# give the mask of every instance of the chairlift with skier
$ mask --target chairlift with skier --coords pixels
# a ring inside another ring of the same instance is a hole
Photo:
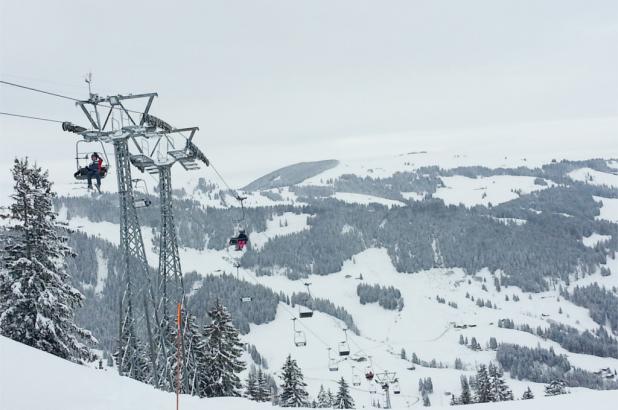
[[[241,215],[240,219],[236,220],[237,234],[228,240],[229,246],[234,246],[236,251],[242,251],[245,247],[249,241],[248,236],[245,231],[245,210],[243,201],[247,199],[247,197],[243,197],[237,194],[236,199],[240,204],[241,208]]]

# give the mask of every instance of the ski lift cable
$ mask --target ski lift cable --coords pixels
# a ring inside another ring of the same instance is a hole
[[[0,115],[3,115],[17,117],[21,118],[37,120],[42,121],[57,123],[63,123],[63,121],[46,118],[19,114],[3,112],[0,112]]]
[[[230,186],[222,175],[217,169],[214,165],[212,161],[210,161],[210,166],[221,181],[229,191],[233,192],[235,199],[240,202],[241,206],[243,206],[243,202],[244,198],[242,198],[238,192],[238,190],[234,189]]]
[[[78,102],[83,100],[72,97],[23,85],[3,80],[0,80],[0,84],[3,84],[32,91],[73,101]],[[225,179],[211,162],[210,165],[215,173],[226,187],[230,191],[234,192],[237,200],[242,203],[241,197],[236,190],[232,189]],[[51,122],[62,123],[63,121],[49,119],[38,117],[15,114],[1,112],[0,114],[37,120]],[[327,347],[330,345],[320,337],[306,324],[301,321],[298,322],[315,337]],[[283,303],[284,308],[293,319],[297,316]],[[350,339],[353,344],[357,347],[359,351],[367,355],[367,354],[357,343]],[[108,108],[116,108],[101,104],[100,106]],[[127,111],[140,114],[143,114],[137,111],[127,110]],[[254,275],[250,275],[255,278],[258,283],[260,282]]]
[[[74,101],[76,102],[81,100],[75,98],[60,94],[31,87],[15,83],[2,80],[0,80],[0,83],[3,84],[20,88],[49,95]]]
[[[24,85],[3,80],[0,80],[0,84],[2,84],[19,88],[44,94],[77,102],[84,101],[84,100],[57,93],[36,88],[27,86]],[[121,110],[120,108],[103,104],[99,104],[100,107],[111,108],[117,110]],[[142,112],[128,109],[125,110],[128,112],[139,114],[143,114]]]
[[[300,325],[301,325],[327,348],[331,346],[325,341],[305,323],[299,319],[298,321]],[[298,319],[293,311],[284,303],[280,304],[288,314],[294,319]],[[254,279],[257,284],[264,286],[255,275],[251,271],[247,271],[250,276]],[[351,339],[350,339],[360,352],[367,356],[370,356],[355,342]],[[376,364],[377,362],[372,360],[373,367],[381,371],[383,371],[385,368]]]
[[[317,339],[325,346],[328,348],[330,345],[314,332],[307,324],[300,320],[298,320],[299,324],[301,325]],[[371,356],[350,337],[349,341],[356,346],[357,350],[362,353],[366,356]],[[280,305],[284,308],[284,309],[293,319],[297,318],[294,312],[284,303]],[[372,359],[372,364],[374,368],[383,371],[386,369],[381,366],[379,366],[378,362]],[[251,272],[247,271],[249,275],[253,278],[256,283],[263,286],[267,285],[262,284],[258,278]]]
[[[298,320],[299,324],[305,328],[309,332],[325,346],[326,346],[327,348],[331,346],[324,340],[305,323],[300,320]],[[300,319],[296,315],[293,310],[292,310],[284,303],[280,304],[284,309],[291,317],[292,319]],[[258,278],[251,272],[247,271],[249,275],[253,278],[256,283],[262,286],[267,286],[262,284]]]

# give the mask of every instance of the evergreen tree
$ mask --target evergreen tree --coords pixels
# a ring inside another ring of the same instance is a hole
[[[498,345],[497,341],[495,337],[490,337],[489,344],[489,348],[493,350],[496,350],[498,346]]]
[[[320,408],[331,408],[332,406],[331,397],[330,399],[329,395],[324,388],[323,385],[320,385],[320,389],[317,398],[317,407]]]
[[[451,394],[451,398],[450,405],[452,406],[461,404],[460,403],[458,399],[457,400],[454,394]]]
[[[208,397],[239,396],[239,391],[241,384],[238,374],[244,369],[245,365],[240,359],[242,352],[242,345],[240,341],[238,332],[231,322],[232,318],[225,307],[217,301],[213,308],[207,312],[212,322],[205,327],[203,345],[199,348],[206,352],[206,365],[205,372],[206,381],[205,392]]]
[[[244,396],[251,400],[258,401],[257,397],[258,395],[258,386],[256,370],[254,366],[252,366],[249,372],[246,382],[245,387],[245,391]]]
[[[147,357],[144,347],[140,342],[137,336],[136,331],[131,300],[131,284],[129,284],[123,298],[126,304],[126,312],[122,318],[119,340],[117,342],[117,349],[113,355],[118,367],[119,374],[139,381],[151,383],[152,372],[150,368],[150,362]]]
[[[354,408],[354,402],[352,398],[349,393],[349,387],[342,376],[338,383],[339,388],[334,402],[333,404],[332,402],[333,408],[340,409],[350,409]]]
[[[553,379],[549,384],[545,386],[545,396],[553,396],[557,395],[566,394],[567,393],[565,381],[558,379]]]
[[[430,407],[431,405],[431,403],[429,397],[427,393],[424,393],[422,399],[423,397],[423,406],[426,407]]]
[[[279,404],[283,407],[305,407],[308,403],[308,394],[305,389],[306,385],[304,382],[302,373],[296,361],[289,354],[281,370],[283,382],[281,386],[280,402]]]
[[[257,389],[256,400],[263,402],[269,401],[271,397],[271,388],[269,384],[268,377],[260,367],[257,372]]]
[[[20,160],[16,159],[12,171],[15,192],[11,195],[12,203],[9,208],[10,216],[14,222],[8,227],[7,240],[0,267],[0,334],[17,341],[79,364],[85,360],[93,360],[94,356],[87,344],[97,342],[90,332],[77,326],[74,320],[74,311],[83,305],[84,296],[70,284],[70,277],[66,270],[65,257],[72,256],[72,251],[66,244],[67,238],[61,235],[61,228],[57,222],[52,202],[56,194],[51,191],[52,184],[48,178],[48,172],[35,165],[30,165],[27,159]]]
[[[462,404],[468,404],[472,403],[472,398],[471,394],[470,387],[468,380],[465,376],[461,376],[461,382],[462,392],[459,401]]]
[[[405,348],[402,348],[400,354],[400,358],[404,360],[407,360],[407,356]]]
[[[475,401],[479,403],[485,403],[491,401],[491,389],[490,382],[486,366],[484,365],[480,365],[477,374],[474,386],[475,388]]]
[[[327,391],[327,393],[328,399],[332,407],[332,403],[334,403],[335,399],[335,397],[330,389],[330,387]]]
[[[207,355],[204,349],[203,336],[195,316],[189,313],[185,313],[185,318],[182,328],[182,343],[183,377],[184,381],[182,390],[184,393],[204,397],[207,393],[201,389],[207,384],[204,378],[207,363]],[[175,362],[172,368],[173,374],[176,374],[176,367]],[[174,335],[177,331],[175,330],[172,334]]]
[[[529,385],[525,391],[522,396],[522,400],[534,399],[534,395],[531,390]]]
[[[494,364],[490,363],[488,370],[490,381],[490,388],[491,392],[490,396],[490,400],[495,402],[502,401],[513,400],[513,394],[503,378],[503,374],[502,370],[495,366]]]

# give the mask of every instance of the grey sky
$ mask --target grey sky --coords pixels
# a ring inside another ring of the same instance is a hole
[[[199,139],[224,171],[233,172],[235,157],[267,169],[291,162],[267,151],[278,144],[285,152],[314,141],[316,146],[352,136],[421,130],[454,129],[618,115],[618,1],[551,0],[483,1],[343,1],[337,0],[273,1],[53,1],[1,0],[0,35],[0,78],[80,97],[87,96],[82,74],[92,69],[95,90],[102,94],[156,91],[160,94],[153,111],[177,126],[200,125]],[[73,137],[61,132],[57,125],[0,117],[1,145],[0,164],[25,153],[41,161],[72,159]],[[0,86],[0,110],[85,123],[71,102]],[[308,160],[337,157],[337,153],[316,149]]]

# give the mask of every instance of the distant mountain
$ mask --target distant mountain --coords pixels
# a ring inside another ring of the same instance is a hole
[[[294,185],[334,167],[338,165],[340,161],[334,160],[321,160],[323,161],[303,162],[281,168],[255,180],[243,188],[243,190],[250,191],[264,190]]]

